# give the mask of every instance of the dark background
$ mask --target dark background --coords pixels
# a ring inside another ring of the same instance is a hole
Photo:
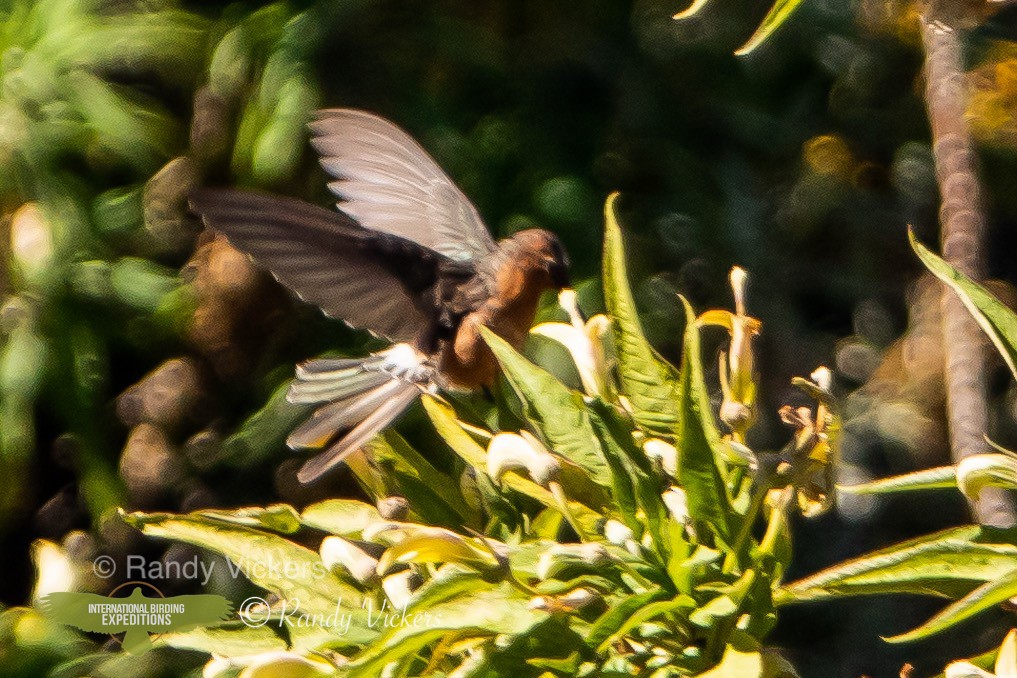
[[[39,54],[54,76],[51,93],[1,94],[0,104],[41,125],[59,103],[87,123],[82,134],[6,136],[15,169],[2,176],[4,225],[26,200],[44,205],[58,252],[38,280],[7,263],[1,369],[26,371],[34,389],[13,377],[0,378],[0,441],[6,480],[0,526],[0,602],[24,605],[34,580],[29,545],[37,538],[53,539],[81,558],[100,552],[160,554],[163,548],[97,517],[112,504],[148,510],[308,501],[352,489],[348,477],[308,491],[292,481],[296,463],[280,442],[293,413],[275,405],[241,428],[288,377],[293,363],[326,350],[356,351],[377,345],[299,305],[264,276],[215,248],[182,211],[186,191],[200,184],[242,184],[329,203],[325,179],[307,148],[302,124],[316,106],[360,107],[378,112],[411,131],[458,182],[499,237],[535,223],[558,232],[571,254],[588,312],[596,310],[603,199],[618,190],[638,303],[649,336],[667,357],[677,358],[681,328],[679,292],[699,310],[732,305],[726,274],[733,264],[749,269],[749,310],[765,324],[759,344],[763,415],[750,440],[759,449],[777,449],[788,439],[775,411],[799,400],[789,381],[824,364],[834,368],[847,413],[843,483],[946,462],[934,327],[938,288],[925,280],[905,238],[909,223],[927,243],[935,243],[937,200],[920,77],[921,55],[913,6],[904,3],[808,1],[788,25],[749,57],[733,56],[766,11],[766,4],[717,0],[696,18],[678,23],[670,18],[681,6],[664,2],[357,2],[145,4],[162,19],[177,6],[193,21],[192,46],[155,65],[128,52],[95,65],[44,46],[63,19],[38,27],[14,12],[5,21],[3,77],[31,77],[30,66],[11,57],[13,48]],[[783,609],[773,640],[806,676],[896,676],[904,661],[931,675],[948,661],[996,646],[1003,634],[1003,615],[981,617],[942,639],[898,647],[879,639],[912,627],[936,611],[936,601],[877,598]],[[1013,133],[1017,98],[1017,48],[1006,42],[1014,21],[1006,12],[966,38],[976,94],[971,101],[991,222],[991,274],[1012,281],[1017,178]],[[849,501],[827,518],[796,524],[794,578],[879,546],[967,520],[962,501],[949,492],[884,502]],[[123,91],[125,102],[159,114],[160,141],[147,156],[102,145],[102,116],[67,94],[61,82],[82,67]],[[1017,441],[1012,383],[996,370],[992,436],[1005,444]],[[25,327],[47,350],[29,368],[14,336]],[[149,24],[136,38],[150,51],[173,50],[173,40]],[[135,6],[110,1],[79,21],[93,27]],[[192,158],[162,171],[162,184],[151,180],[173,157]],[[421,419],[411,414],[401,426],[411,432]],[[9,433],[27,421],[29,436]]]

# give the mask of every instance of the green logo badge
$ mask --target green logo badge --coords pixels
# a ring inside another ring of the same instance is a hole
[[[40,609],[58,622],[76,627],[87,632],[115,634],[125,633],[121,646],[128,653],[139,654],[152,648],[150,633],[158,634],[182,631],[198,625],[207,625],[226,620],[232,612],[232,603],[222,596],[207,594],[152,598],[146,597],[142,592],[140,582],[129,582],[137,585],[127,598],[116,598],[89,593],[71,592],[51,593],[40,600]]]

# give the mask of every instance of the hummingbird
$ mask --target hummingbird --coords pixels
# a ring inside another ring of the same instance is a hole
[[[498,363],[481,336],[480,327],[487,327],[518,349],[524,343],[543,292],[569,287],[569,258],[559,238],[547,229],[526,229],[496,242],[472,203],[432,158],[408,133],[376,114],[352,109],[330,109],[317,112],[309,125],[312,145],[331,180],[327,186],[337,198],[337,211],[288,197],[230,188],[203,188],[190,195],[190,210],[304,301],[318,306],[325,315],[392,342],[388,348],[362,357],[312,359],[297,365],[287,396],[289,402],[317,406],[310,417],[288,434],[287,445],[294,450],[323,450],[300,467],[297,478],[304,484],[317,480],[387,427],[422,394],[446,390],[475,390],[491,386],[498,375]]]

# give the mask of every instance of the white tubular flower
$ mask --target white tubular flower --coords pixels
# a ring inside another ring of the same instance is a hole
[[[720,418],[740,440],[755,419],[756,383],[752,338],[761,332],[761,322],[746,314],[745,291],[747,273],[741,267],[733,267],[729,276],[735,301],[735,312],[721,311],[709,311],[700,316],[699,323],[725,327],[730,334],[729,352],[720,354],[720,379],[723,397],[719,413]]]
[[[604,536],[610,542],[617,545],[624,545],[628,540],[633,540],[635,536],[633,531],[627,526],[615,519],[609,519],[604,526]]]
[[[994,668],[997,678],[1017,678],[1017,629],[1011,629],[1000,646]]]
[[[382,579],[382,587],[390,603],[397,609],[405,609],[409,603],[412,597],[414,589],[419,582],[419,576],[411,570],[406,570],[387,576]]]
[[[995,674],[986,671],[968,662],[961,661],[959,662],[954,662],[947,666],[944,673],[945,678],[996,678]]]
[[[1007,454],[997,453],[971,455],[962,459],[956,466],[956,473],[958,486],[962,493],[971,501],[977,501],[983,488],[989,486],[993,486],[1013,489],[1017,487],[1017,459]]]
[[[635,534],[628,526],[614,519],[609,519],[604,526],[604,536],[610,543],[621,546],[634,555],[640,555],[641,550],[638,543],[635,539]]]
[[[599,314],[584,322],[577,303],[576,292],[571,289],[564,289],[559,295],[559,304],[569,315],[570,323],[554,322],[541,323],[531,329],[532,333],[544,336],[557,342],[569,351],[581,379],[584,389],[588,395],[607,398],[610,393],[610,371],[608,353],[606,343],[610,341],[610,322],[606,316]]]
[[[674,519],[680,523],[687,523],[691,520],[688,508],[687,494],[684,490],[676,486],[672,486],[662,494],[662,500]]]
[[[581,544],[556,544],[542,554],[537,562],[536,573],[539,579],[544,580],[551,578],[571,566],[579,566],[587,569],[592,568],[596,569],[612,561],[610,554],[602,544],[595,542],[588,542]]]
[[[665,441],[657,438],[649,438],[643,444],[643,450],[647,457],[659,461],[663,469],[670,477],[677,477],[678,453],[676,447]]]
[[[323,540],[320,549],[321,560],[330,569],[341,567],[350,573],[360,584],[366,584],[376,579],[378,561],[366,553],[351,542],[341,537],[335,536],[329,536]]]
[[[558,480],[561,470],[558,460],[551,454],[532,436],[524,432],[523,435],[512,433],[499,433],[492,438],[487,448],[487,472],[496,482],[500,482],[503,475],[509,471],[524,471],[538,484],[545,487]]]

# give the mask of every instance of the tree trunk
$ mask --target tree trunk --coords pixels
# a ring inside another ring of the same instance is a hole
[[[932,145],[941,200],[940,216],[942,253],[947,262],[978,282],[985,278],[985,238],[986,224],[973,143],[965,117],[967,90],[960,33],[930,13],[921,21],[925,55],[926,99],[932,133]],[[989,451],[984,437],[988,431],[986,363],[986,342],[982,331],[957,296],[944,286],[942,301],[942,332],[944,344],[944,376],[952,458],[955,463],[967,456]],[[1013,495],[996,488],[987,488],[972,506],[976,519],[982,525],[1013,526],[1017,520]]]

